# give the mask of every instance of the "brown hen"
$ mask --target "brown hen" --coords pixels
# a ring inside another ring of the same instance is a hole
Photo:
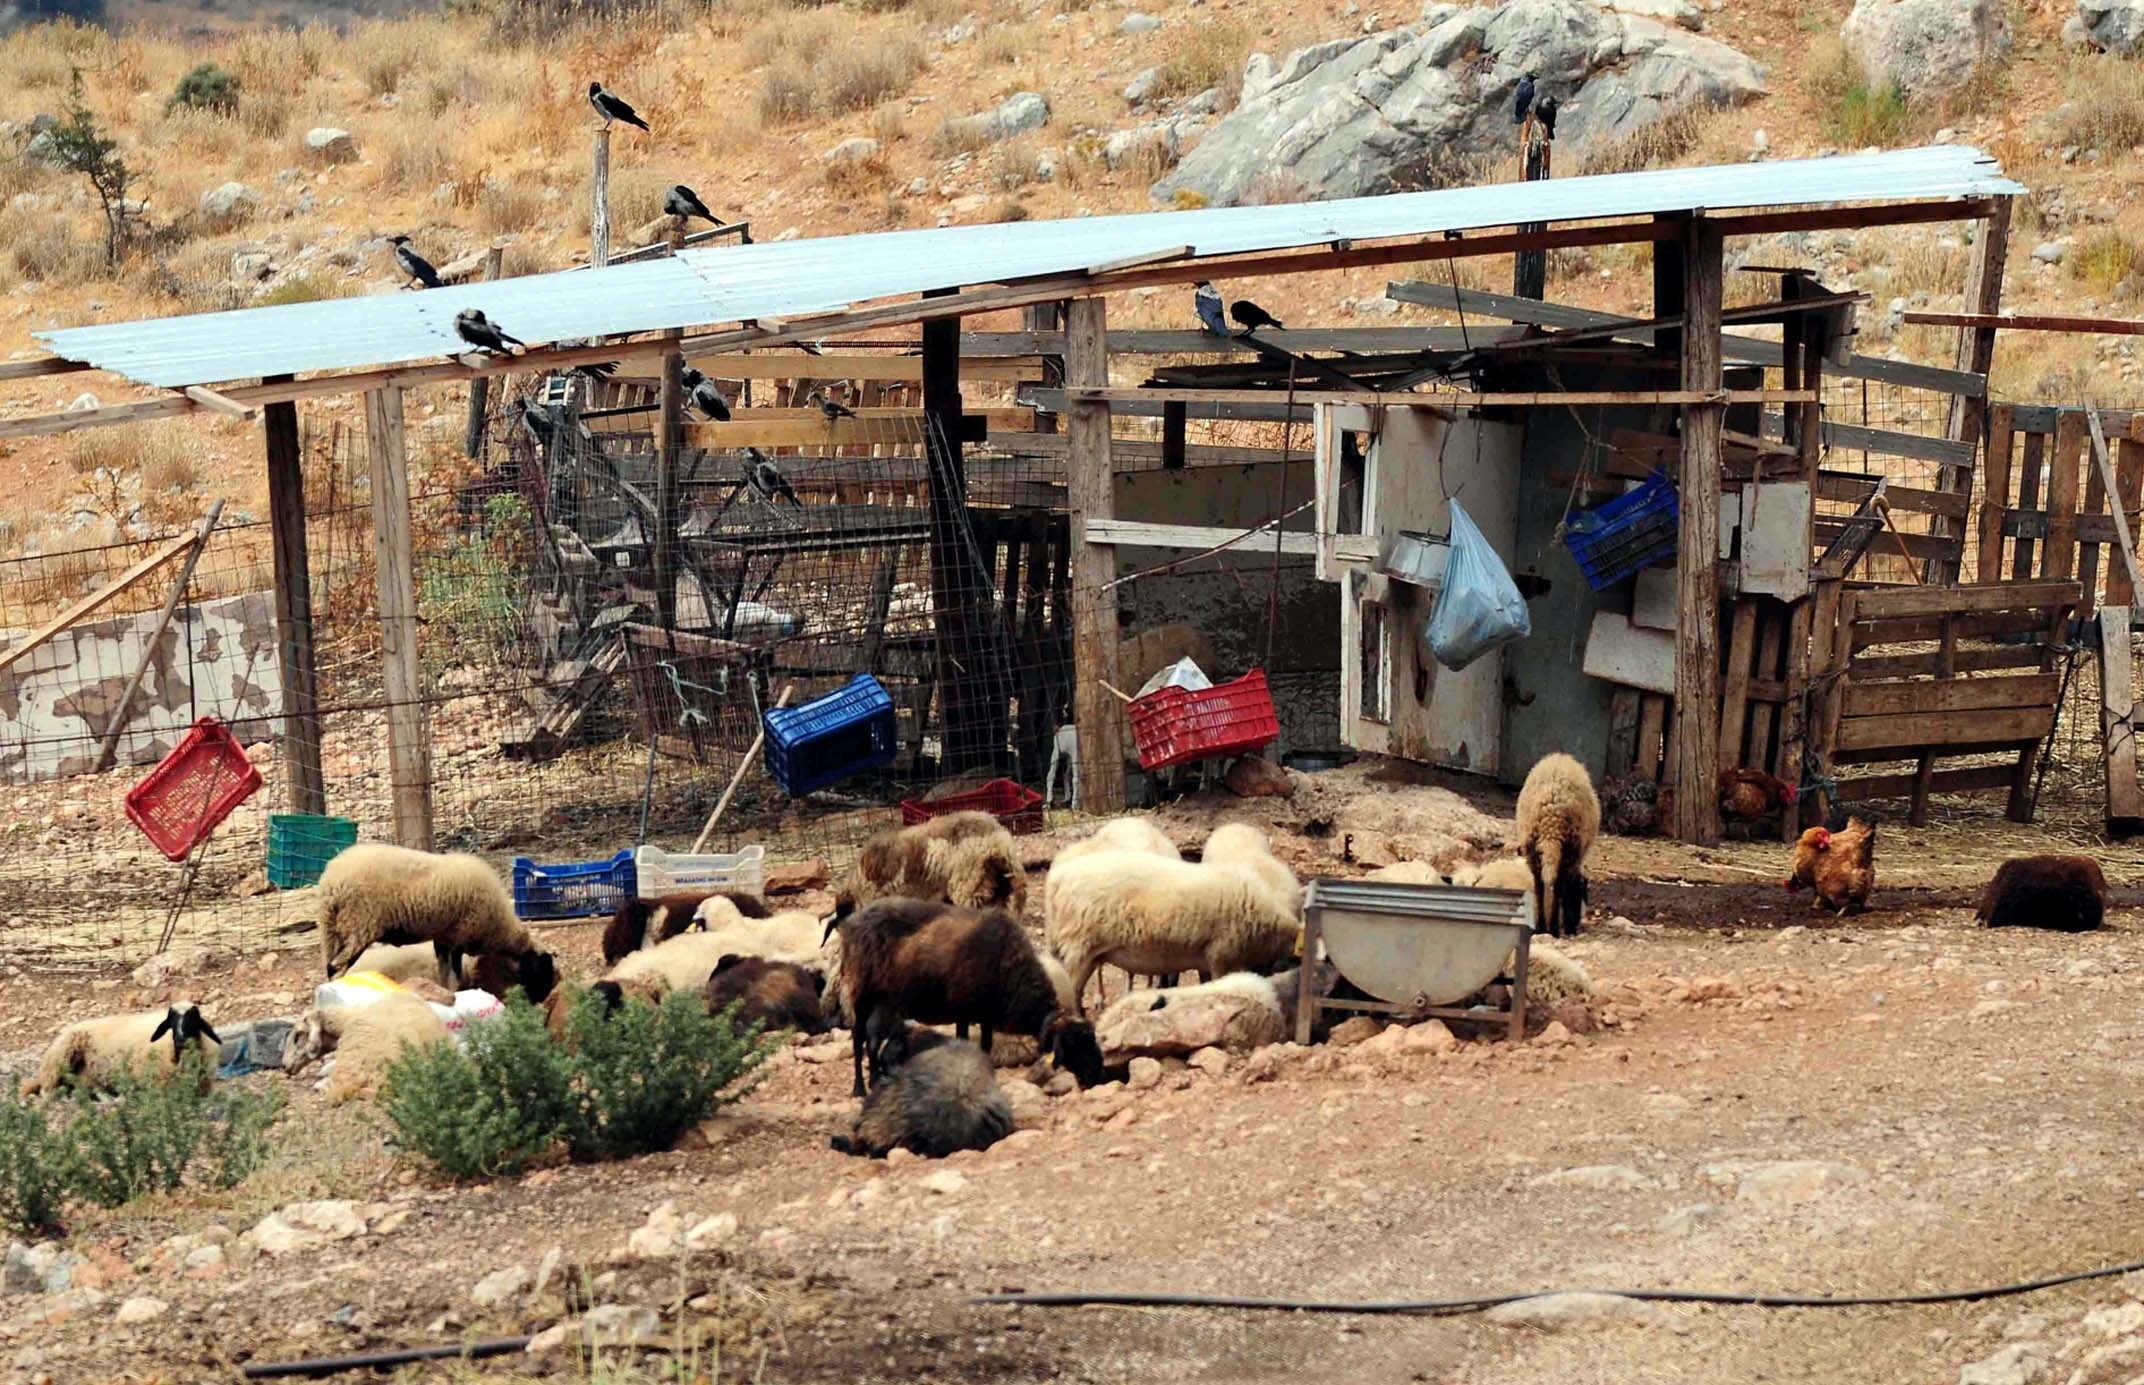
[[[1850,817],[1845,828],[1835,832],[1819,826],[1803,832],[1794,850],[1791,874],[1784,883],[1789,891],[1811,886],[1821,904],[1842,914],[1864,910],[1874,883],[1874,826],[1857,817]]]

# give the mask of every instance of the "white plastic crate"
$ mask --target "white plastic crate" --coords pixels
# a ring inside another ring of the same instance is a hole
[[[651,898],[675,892],[732,889],[758,894],[764,893],[764,847],[755,843],[735,853],[672,854],[652,845],[639,847],[635,853],[636,889],[641,897]]]

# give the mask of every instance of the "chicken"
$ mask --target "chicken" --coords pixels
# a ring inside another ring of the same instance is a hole
[[[1834,909],[1842,915],[1864,909],[1874,884],[1874,825],[1852,816],[1841,831],[1818,827],[1803,832],[1794,850],[1792,872],[1784,884],[1790,892],[1809,885],[1817,895],[1812,904]]]
[[[1611,833],[1628,836],[1649,836],[1660,828],[1659,802],[1661,789],[1655,782],[1634,775],[1626,779],[1610,780],[1601,787],[1604,824]]]
[[[1721,819],[1753,822],[1776,813],[1795,802],[1797,789],[1778,777],[1760,770],[1745,768],[1721,770],[1717,778]]]

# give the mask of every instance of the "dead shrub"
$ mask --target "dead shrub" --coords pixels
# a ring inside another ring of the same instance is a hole
[[[981,118],[971,117],[948,117],[942,120],[930,140],[930,151],[937,157],[948,157],[964,153],[974,153],[988,146],[990,141],[987,129]]]
[[[885,145],[903,142],[907,137],[905,112],[900,106],[888,104],[873,111],[871,122],[871,135]]]
[[[2079,64],[2072,79],[2069,101],[2056,143],[2110,152],[2125,151],[2144,143],[2144,67],[2111,55],[2103,55]]]
[[[2064,265],[2069,275],[2101,294],[2112,294],[2118,285],[2134,276],[2144,259],[2144,245],[2127,232],[2112,226],[2103,226],[2081,233],[2065,258]]]
[[[1247,26],[1236,23],[1214,23],[1191,27],[1172,55],[1159,66],[1152,94],[1158,99],[1173,99],[1194,96],[1212,87],[1221,89],[1223,110],[1234,105],[1240,94],[1244,66],[1256,38]]]
[[[784,59],[797,58],[808,59],[854,40],[835,16],[820,10],[785,9],[773,12],[752,27],[744,39],[744,53],[751,65],[764,67]]]
[[[860,200],[883,193],[891,185],[891,171],[883,158],[875,156],[869,158],[833,160],[822,167],[822,180],[829,191],[845,199]]]
[[[1590,149],[1580,161],[1579,172],[1582,176],[1632,172],[1668,165],[1690,152],[1702,131],[1706,111],[1690,108],[1664,118],[1625,137]]]
[[[297,29],[264,26],[245,30],[232,43],[228,63],[238,73],[250,100],[253,93],[274,90],[295,90],[320,74],[328,46],[337,40],[331,33],[311,26]]]
[[[287,94],[278,90],[271,91],[249,90],[241,104],[238,116],[239,124],[256,141],[276,140],[284,136],[290,123],[293,102]]]
[[[488,235],[525,234],[538,224],[546,207],[541,188],[517,177],[509,180],[486,180],[477,197],[474,208],[480,228]]]
[[[802,121],[816,106],[815,90],[809,71],[800,64],[785,62],[767,68],[762,75],[757,107],[760,123],[768,125],[782,125]]]
[[[865,110],[905,91],[926,63],[923,45],[912,37],[898,36],[868,45],[851,45],[834,48],[813,64],[810,74],[822,107],[837,112]]]
[[[66,218],[47,211],[0,206],[0,244],[17,279],[47,285],[76,285],[102,280],[110,274],[100,235],[92,235]]]

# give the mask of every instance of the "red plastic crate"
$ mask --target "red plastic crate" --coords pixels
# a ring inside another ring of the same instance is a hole
[[[1042,795],[1010,779],[998,778],[987,782],[975,789],[929,801],[905,799],[899,804],[904,825],[913,826],[937,817],[963,811],[981,811],[994,816],[1014,835],[1033,834],[1043,829]]]
[[[180,861],[234,809],[260,787],[263,779],[229,729],[215,717],[201,717],[172,751],[125,797],[125,813],[169,860]]]
[[[1264,672],[1255,668],[1241,678],[1196,692],[1168,686],[1132,700],[1127,709],[1141,767],[1150,771],[1199,760],[1238,755],[1261,747],[1276,739],[1280,728]]]

